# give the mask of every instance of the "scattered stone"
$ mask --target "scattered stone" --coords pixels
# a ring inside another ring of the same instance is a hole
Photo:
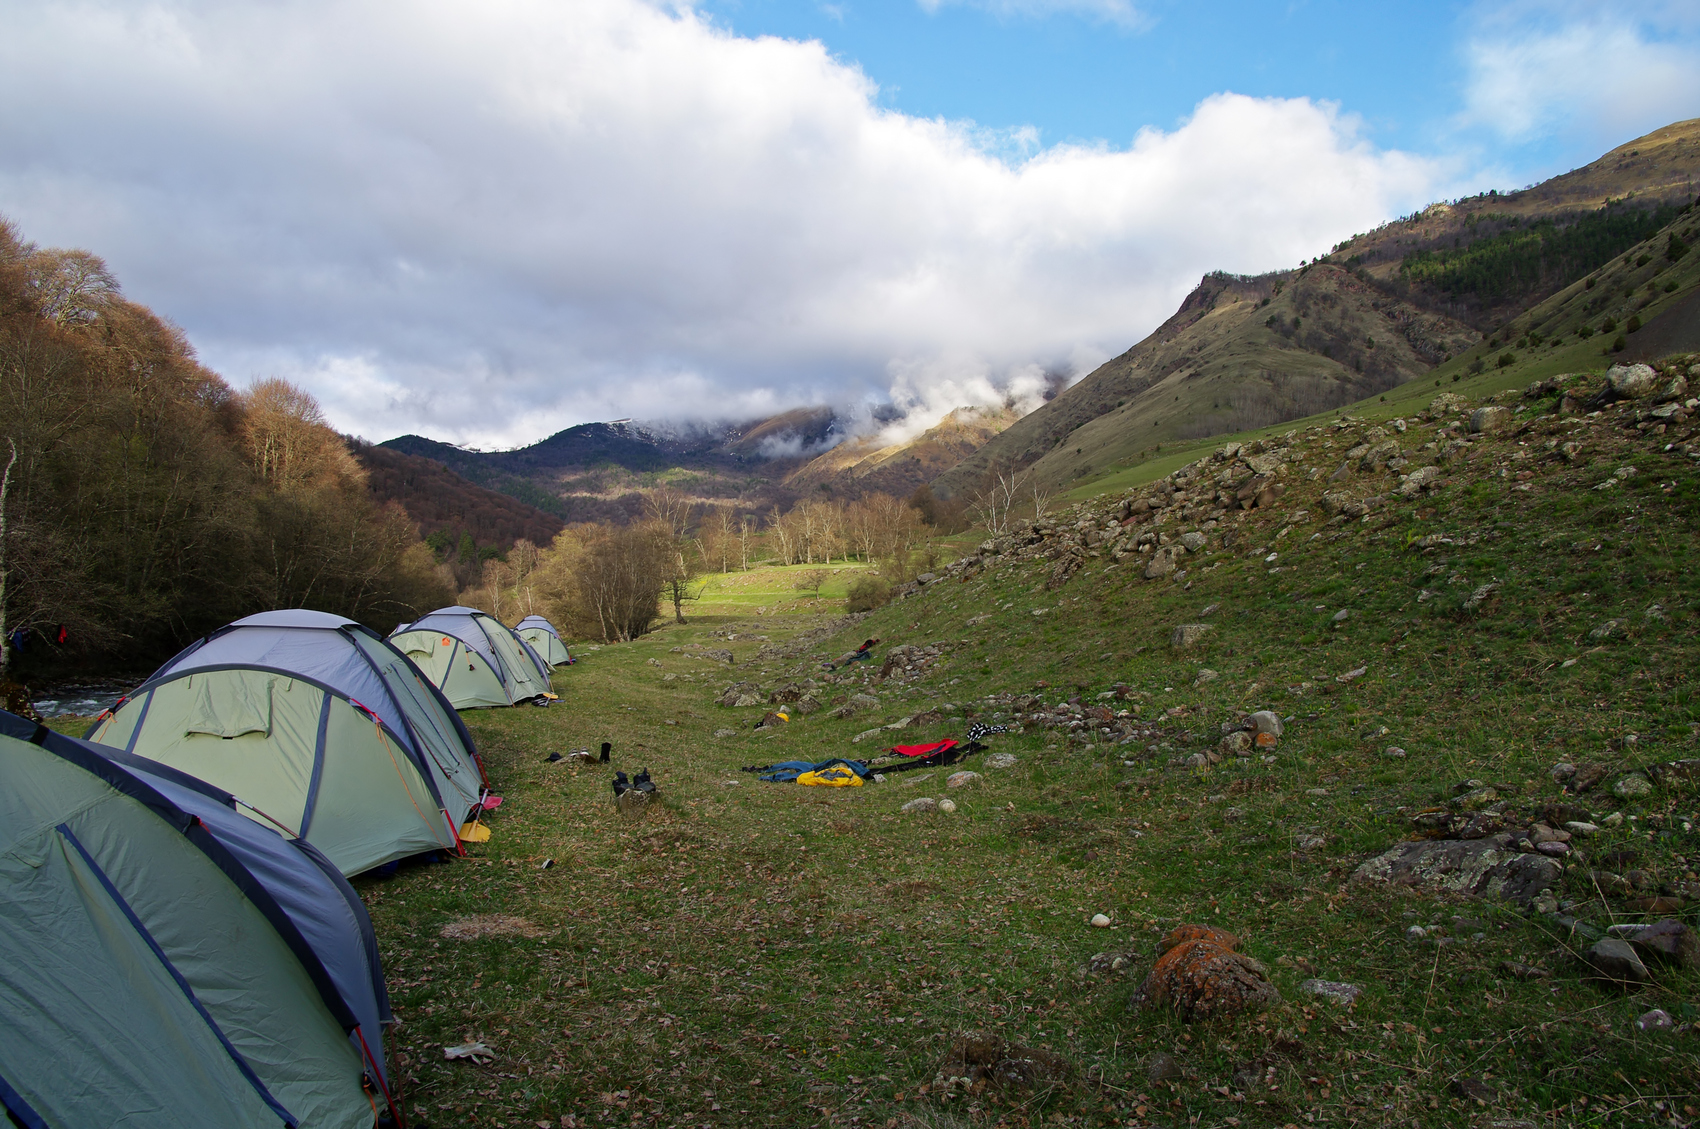
[[[973,1034],[956,1039],[932,1081],[931,1092],[938,1095],[947,1095],[952,1092],[979,1093],[990,1087],[1011,1095],[1052,1088],[1070,1081],[1075,1073],[1067,1060],[1051,1051],[1024,1046],[993,1035]]]
[[[1227,931],[1204,925],[1182,925],[1163,938],[1157,963],[1129,1002],[1130,1010],[1159,1006],[1173,1008],[1185,1021],[1209,1017],[1229,1016],[1280,1004],[1281,997],[1261,963],[1235,951],[1240,941]]]
[[[950,799],[947,798],[938,800],[937,807],[937,811],[947,814],[954,813],[957,809],[956,803]]]
[[[1615,365],[1608,369],[1606,376],[1606,386],[1615,398],[1626,399],[1640,398],[1659,390],[1659,376],[1651,366],[1644,364],[1635,364],[1630,366]]]
[[[1174,628],[1170,638],[1170,647],[1176,650],[1188,650],[1202,642],[1206,635],[1213,630],[1212,626],[1207,624],[1182,624]]]
[[[964,770],[951,774],[946,780],[946,787],[953,789],[962,788],[977,783],[984,778],[977,772]]]
[[[1196,675],[1194,682],[1194,687],[1201,686],[1217,679],[1219,675],[1217,671],[1207,668],[1201,668]]]
[[[846,704],[853,709],[862,710],[878,709],[880,701],[876,696],[863,692],[858,692],[850,697]]]
[[[1594,943],[1584,959],[1593,970],[1597,978],[1622,986],[1632,986],[1644,983],[1650,978],[1646,967],[1635,950],[1629,943],[1617,938],[1605,938]]]
[[[1364,676],[1367,672],[1367,666],[1354,669],[1335,677],[1335,682],[1343,684],[1347,684]]]
[[[1298,851],[1309,852],[1317,850],[1324,846],[1326,841],[1323,837],[1314,835],[1306,835],[1299,838],[1296,844]]]
[[[1653,791],[1653,786],[1646,776],[1639,773],[1631,773],[1618,780],[1612,787],[1612,793],[1621,798],[1635,798],[1650,795]]]
[[[1629,620],[1615,617],[1596,627],[1590,631],[1590,638],[1602,641],[1620,637],[1624,634]]]
[[[1302,982],[1299,986],[1300,991],[1338,1005],[1348,1007],[1352,1006],[1362,990],[1360,987],[1344,982],[1334,982],[1318,979],[1309,979]]]
[[[1576,765],[1565,762],[1560,762],[1551,769],[1549,775],[1557,783],[1561,784],[1575,776],[1577,769]]]
[[[1079,971],[1082,976],[1097,976],[1122,974],[1135,967],[1139,958],[1139,953],[1130,951],[1117,953],[1098,953],[1093,955]]]
[[[918,797],[903,804],[900,810],[902,814],[919,814],[932,812],[938,808],[938,801],[930,797]]]
[[[1274,710],[1263,710],[1251,714],[1248,721],[1257,735],[1267,734],[1276,738],[1281,737],[1284,731],[1283,723],[1280,717]]]
[[[1671,919],[1665,919],[1638,929],[1626,938],[1644,960],[1672,967],[1691,969],[1700,967],[1700,935],[1685,923]]]
[[[1004,752],[990,754],[984,762],[987,767],[995,769],[1003,769],[1012,768],[1019,762],[1019,758],[1012,754]]]
[[[1407,757],[1406,749],[1396,746],[1389,746],[1382,752],[1384,757],[1397,759]]]
[[[1207,539],[1202,532],[1192,531],[1182,535],[1181,544],[1190,553],[1197,553],[1205,547]]]
[[[1512,410],[1503,406],[1486,406],[1475,410],[1471,415],[1468,429],[1473,433],[1486,433],[1498,430],[1512,421]]]
[[[1590,822],[1582,821],[1569,821],[1564,824],[1565,830],[1576,836],[1591,836],[1597,834],[1600,830],[1598,826]]]
[[[1111,924],[1111,919],[1106,915],[1102,913],[1098,913],[1092,917],[1090,923],[1093,927],[1102,928],[1108,928]]]
[[[1636,1029],[1644,1032],[1674,1029],[1675,1023],[1672,1017],[1664,1010],[1655,1008],[1639,1016],[1634,1022]]]
[[[1158,1052],[1147,1060],[1146,1075],[1149,1082],[1158,1083],[1184,1078],[1184,1070],[1178,1059],[1168,1053]]]
[[[1353,875],[1353,882],[1378,881],[1441,890],[1477,897],[1497,897],[1527,905],[1543,892],[1550,891],[1561,879],[1564,867],[1556,860],[1539,854],[1526,854],[1498,845],[1493,839],[1476,840],[1436,840],[1401,844],[1359,866]]]
[[[1465,1076],[1457,1079],[1452,1083],[1450,1089],[1456,1096],[1486,1105],[1497,1099],[1498,1091],[1493,1085],[1473,1076]]]
[[[1254,742],[1253,735],[1248,731],[1238,730],[1226,735],[1220,743],[1220,747],[1224,754],[1236,756],[1249,756],[1253,750]]]
[[[1350,618],[1351,612],[1347,609],[1341,609],[1335,613],[1331,620],[1332,623],[1342,623]]]
[[[1577,766],[1566,787],[1567,791],[1578,794],[1589,791],[1609,774],[1609,769],[1604,765],[1589,763]]]
[[[733,737],[738,735],[738,730],[727,728],[721,728],[714,731],[715,738],[724,738]]]
[[[1156,579],[1173,573],[1177,567],[1175,547],[1171,546],[1160,546],[1152,553],[1152,557],[1145,567],[1143,575],[1145,579]]]
[[[734,700],[733,705],[736,708],[745,708],[764,704],[762,699],[753,694],[746,693],[739,696]]]

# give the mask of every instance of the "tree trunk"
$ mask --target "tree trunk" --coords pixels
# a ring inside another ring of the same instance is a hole
[[[4,472],[0,472],[0,681],[4,681],[10,658],[9,625],[7,614],[7,584],[9,576],[7,558],[7,506],[11,472],[17,460],[16,442],[8,436],[9,457]]]

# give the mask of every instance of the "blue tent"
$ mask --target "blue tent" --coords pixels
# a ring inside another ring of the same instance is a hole
[[[515,626],[514,630],[545,662],[556,667],[570,664],[574,661],[553,624],[542,615],[528,615]]]
[[[288,839],[236,812],[232,798],[215,787],[137,757],[65,736],[0,710],[0,978],[0,1109],[25,1127],[327,1126],[367,1129],[389,1095],[381,1028],[392,1020],[374,934],[361,900],[329,861],[306,841]]]
[[[303,610],[265,612],[237,621],[184,650],[94,724],[87,738],[160,762],[229,791],[267,822],[312,842],[349,875],[395,859],[436,849],[459,850],[458,829],[484,798],[485,779],[469,732],[436,686],[403,655],[368,628],[339,616]]]
[[[545,705],[556,697],[550,689],[551,667],[515,631],[483,611],[462,606],[441,608],[394,632],[388,640],[434,682],[456,709],[510,706],[528,702]]]

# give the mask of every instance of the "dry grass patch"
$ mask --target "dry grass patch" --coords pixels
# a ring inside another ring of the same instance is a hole
[[[512,937],[537,938],[545,935],[546,931],[523,917],[506,914],[481,914],[461,917],[443,927],[439,933],[445,938],[455,940],[474,940],[486,937]]]

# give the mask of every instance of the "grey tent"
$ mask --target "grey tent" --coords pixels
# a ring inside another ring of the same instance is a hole
[[[554,667],[570,664],[574,661],[553,624],[542,615],[529,615],[520,621],[513,630],[545,661]]]
[[[368,1129],[389,1095],[381,1028],[392,1021],[374,934],[360,899],[324,855],[237,814],[229,796],[200,781],[0,712],[0,977],[0,1108],[13,1124],[29,1127],[319,1126]]]
[[[392,634],[389,641],[410,659],[440,688],[456,709],[509,706],[527,702],[546,704],[555,697],[550,688],[550,666],[513,630],[486,613],[469,607],[455,606],[437,610]]]
[[[471,738],[458,715],[427,677],[374,632],[353,621],[319,611],[291,610],[262,613],[235,622],[185,650],[96,722],[86,737],[170,766],[233,793],[257,818],[310,841],[348,875],[434,848],[459,851],[458,828],[484,800],[485,778]]]

